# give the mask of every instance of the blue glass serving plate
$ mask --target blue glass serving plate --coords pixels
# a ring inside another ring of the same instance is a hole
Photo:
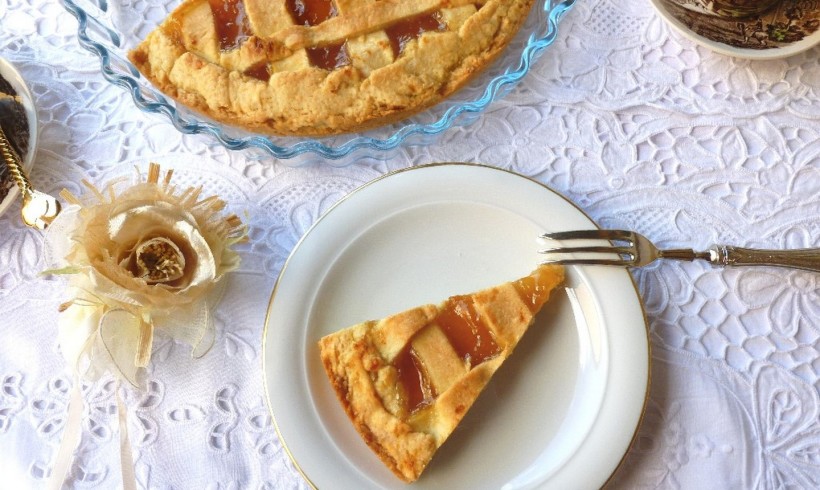
[[[127,89],[139,110],[165,115],[180,132],[187,134],[209,134],[228,149],[238,150],[254,148],[279,159],[288,159],[310,152],[328,159],[340,159],[360,150],[368,150],[372,153],[395,149],[403,144],[421,144],[435,141],[435,136],[455,126],[463,126],[475,121],[486,108],[510,91],[528,72],[532,64],[556,38],[560,21],[574,4],[576,0],[538,0],[522,29],[500,57],[484,72],[447,100],[427,110],[397,123],[361,132],[318,138],[275,136],[252,133],[242,129],[220,123],[191,110],[164,95],[145,79],[127,59],[127,53],[151,32],[179,4],[180,0],[61,0],[66,10],[77,18],[79,44],[99,57],[102,76],[110,82]]]

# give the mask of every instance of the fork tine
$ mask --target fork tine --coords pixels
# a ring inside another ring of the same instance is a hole
[[[578,253],[602,253],[625,254],[631,255],[634,254],[634,250],[629,247],[596,246],[595,246],[582,246],[578,247],[556,247],[539,250],[538,253],[543,254],[555,254]]]
[[[629,266],[632,264],[632,260],[611,259],[560,259],[556,260],[548,260],[540,262],[541,265],[549,264],[568,265],[596,265],[619,266]]]
[[[582,230],[547,233],[542,234],[541,238],[557,240],[586,239],[630,240],[632,240],[633,235],[632,232],[624,230],[610,230],[594,229],[592,230]]]

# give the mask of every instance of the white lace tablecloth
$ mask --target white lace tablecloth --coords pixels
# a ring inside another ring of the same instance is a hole
[[[40,147],[31,177],[36,187],[55,195],[62,187],[81,195],[80,180],[101,184],[153,161],[174,169],[177,184],[204,183],[207,192],[224,197],[250,224],[250,242],[241,248],[243,266],[231,278],[217,313],[217,346],[203,359],[191,360],[189,346],[161,340],[155,346],[149,392],[125,392],[137,482],[142,488],[307,488],[277,438],[264,398],[261,365],[261,339],[266,307],[275,278],[296,241],[327,208],[361,184],[395,169],[437,161],[474,161],[511,169],[541,181],[571,199],[602,226],[637,229],[664,246],[708,247],[713,242],[765,248],[820,247],[820,47],[785,60],[752,62],[714,54],[675,34],[644,0],[580,0],[560,25],[561,34],[520,85],[473,125],[448,131],[432,145],[402,149],[385,161],[377,155],[340,168],[319,161],[297,168],[224,149],[205,136],[181,136],[165,118],[139,112],[125,92],[102,79],[97,59],[77,45],[75,20],[54,0],[9,0],[0,3],[0,53],[19,67],[34,92],[40,120]],[[634,444],[610,484],[613,488],[817,488],[820,484],[820,274],[773,268],[719,269],[700,263],[664,262],[633,272],[647,313],[652,350],[651,390],[645,415]],[[0,218],[0,488],[42,488],[64,429],[71,376],[55,341],[57,308],[64,295],[64,281],[37,275],[44,268],[42,234],[21,225],[18,204]],[[114,381],[84,385],[87,407],[83,435],[71,469],[69,488],[114,488],[120,485]]]

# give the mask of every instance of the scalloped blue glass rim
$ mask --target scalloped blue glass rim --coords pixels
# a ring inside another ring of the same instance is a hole
[[[251,135],[244,137],[232,137],[219,124],[184,117],[170,100],[158,92],[148,93],[136,82],[142,75],[127,60],[119,59],[119,64],[113,61],[112,54],[105,45],[92,39],[89,30],[90,26],[103,32],[114,44],[119,44],[119,35],[88,13],[73,0],[62,0],[64,8],[78,20],[78,43],[99,58],[103,77],[111,83],[127,90],[138,108],[145,112],[164,114],[181,133],[188,134],[210,134],[228,149],[237,150],[256,148],[279,159],[289,159],[305,153],[314,153],[327,159],[340,159],[360,149],[383,151],[395,149],[410,137],[417,135],[427,136],[439,134],[453,126],[459,118],[481,113],[493,102],[505,94],[527,74],[532,64],[556,38],[560,21],[577,0],[545,1],[533,8],[541,8],[548,14],[546,29],[541,36],[531,33],[515,65],[506,67],[503,73],[489,81],[480,97],[448,108],[435,122],[405,125],[386,138],[355,136],[340,145],[328,145],[318,140],[306,139],[290,145],[278,145],[265,135]],[[96,0],[101,10],[108,10],[107,0]]]

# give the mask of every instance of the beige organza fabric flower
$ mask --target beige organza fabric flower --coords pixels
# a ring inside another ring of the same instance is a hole
[[[170,183],[172,172],[167,172],[161,183],[159,166],[151,163],[146,180],[120,190],[121,182],[112,183],[101,191],[86,182],[91,195],[81,199],[64,190],[61,196],[70,204],[51,225],[47,238],[47,252],[58,264],[50,273],[70,274],[70,300],[62,305],[58,325],[59,342],[64,356],[79,374],[94,380],[106,372],[112,372],[136,386],[141,386],[141,369],[149,365],[154,329],[161,329],[173,338],[191,344],[196,357],[203,355],[212,345],[214,336],[211,310],[219,295],[219,286],[226,273],[239,267],[239,256],[231,247],[245,237],[245,228],[236,216],[221,217],[225,203],[216,197],[201,198],[201,188],[189,188],[179,192]]]

